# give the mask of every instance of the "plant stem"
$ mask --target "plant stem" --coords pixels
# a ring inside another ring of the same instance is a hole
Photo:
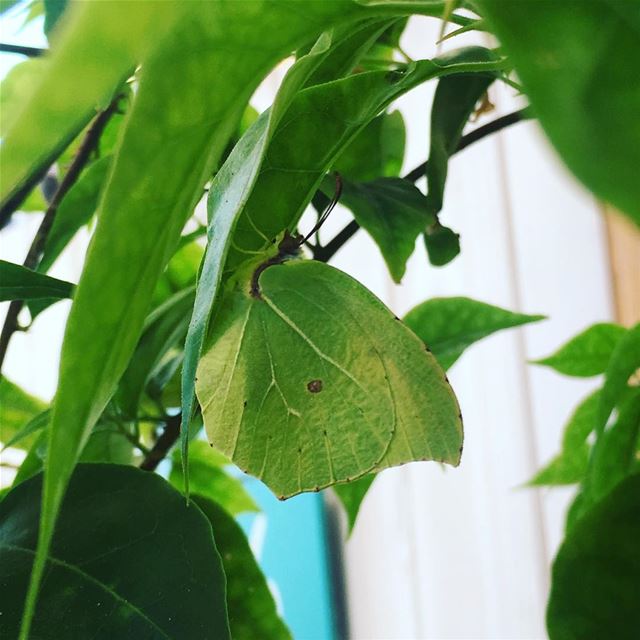
[[[60,203],[70,189],[74,185],[93,152],[106,125],[113,114],[117,111],[121,95],[117,95],[107,108],[98,114],[90,126],[67,172],[58,187],[50,203],[34,238],[23,264],[27,269],[35,269],[40,261]],[[0,371],[1,371],[10,341],[15,331],[19,329],[18,316],[24,305],[24,300],[13,300],[10,305],[0,337]]]
[[[46,49],[39,48],[8,43],[0,43],[0,52],[5,53],[11,53],[24,55],[30,57],[39,57],[44,55],[47,51]]]
[[[140,465],[141,470],[154,471],[170,450],[178,439],[180,434],[181,412],[168,418],[163,432],[153,446],[148,452]]]
[[[524,108],[496,119],[472,131],[461,138],[459,143],[452,155],[461,151],[476,142],[484,138],[516,123],[532,117],[529,108]],[[343,245],[359,230],[360,226],[354,218],[340,232],[325,245],[313,251],[313,259],[327,263]],[[429,162],[426,161],[416,167],[404,176],[405,180],[415,182],[424,176]]]

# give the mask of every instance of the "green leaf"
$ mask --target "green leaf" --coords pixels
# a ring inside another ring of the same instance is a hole
[[[257,564],[243,531],[235,521],[226,511],[213,501],[199,495],[192,495],[193,501],[202,511],[211,523],[217,547],[221,556],[227,582],[227,606],[231,635],[234,640],[285,640],[291,638],[291,634],[277,613],[275,603],[264,575]]]
[[[17,264],[0,260],[0,300],[23,300],[47,298],[52,299],[70,298],[73,294],[74,284],[47,276]]]
[[[186,335],[189,319],[189,314],[193,306],[195,295],[194,287],[188,287],[170,297],[150,314],[145,322],[145,328],[127,368],[121,379],[117,395],[118,403],[126,416],[136,416],[145,385],[166,354],[174,347],[182,343]]]
[[[43,0],[45,12],[44,29],[45,34],[49,36],[66,9],[68,4],[68,0]]]
[[[0,110],[2,114],[0,121],[0,136],[4,137],[14,122],[20,115],[26,101],[47,72],[49,67],[48,59],[42,57],[27,59],[12,67],[0,83]]]
[[[626,479],[606,498],[595,506],[572,527],[554,562],[552,586],[547,612],[547,627],[551,640],[581,640],[587,638],[613,638],[617,640],[636,639],[640,621],[638,602],[638,587],[640,576],[640,473]]]
[[[48,425],[50,418],[50,410],[46,409],[29,420],[21,427],[5,442],[0,452],[5,448],[11,447],[15,447],[20,444],[23,448],[28,447],[32,443],[34,439],[29,437],[40,431]],[[4,419],[3,415],[2,432],[2,437],[0,441],[4,441],[5,434]]]
[[[629,381],[634,374],[638,374],[640,367],[640,322],[626,331],[615,345],[605,372],[605,380],[601,395],[600,404],[595,431],[600,434],[605,426],[613,409],[627,391]]]
[[[588,476],[585,482],[585,490],[590,501],[598,501],[606,495],[623,479],[632,472],[640,470],[640,460],[636,457],[640,432],[640,390],[635,389],[619,404],[616,421],[599,436],[594,446]]]
[[[498,331],[542,320],[544,316],[515,313],[481,302],[464,297],[452,297],[450,298],[433,298],[415,307],[405,316],[404,321],[431,350],[434,355],[445,369],[450,368],[467,348],[474,343]]]
[[[458,147],[463,130],[477,103],[495,79],[496,74],[463,74],[440,79],[436,89],[431,112],[430,145],[429,157],[426,170],[427,186],[427,208],[430,213],[438,214],[442,208],[449,159]]]
[[[419,61],[402,71],[377,71],[356,74],[334,82],[308,88],[298,93],[270,142],[260,174],[238,220],[225,270],[232,271],[241,263],[270,247],[274,239],[285,230],[293,231],[307,205],[338,156],[363,128],[395,99],[429,79],[457,73],[494,71],[502,66],[502,62],[493,60],[494,53],[480,47],[467,47],[436,59]]]
[[[453,260],[460,252],[460,246],[459,235],[449,228],[440,224],[438,220],[425,230],[424,237],[426,247],[430,263],[435,266],[444,266]]]
[[[477,4],[508,53],[531,101],[533,109],[550,140],[568,166],[581,181],[599,197],[612,203],[640,224],[640,185],[637,169],[640,164],[640,119],[636,116],[640,110],[640,83],[633,80],[637,77],[637,61],[640,54],[640,20],[637,4],[604,0],[565,0],[561,2],[532,0],[479,0]]]
[[[581,482],[587,473],[589,458],[590,447],[587,442],[588,437],[594,429],[599,401],[599,390],[586,397],[576,409],[565,427],[563,436],[561,453],[535,475],[528,484],[532,486],[559,485],[573,484]]]
[[[102,464],[79,465],[70,482],[47,559],[47,578],[43,584],[32,626],[32,636],[44,639],[83,637],[108,638],[230,638],[226,616],[224,571],[215,544],[210,524],[197,506],[186,507],[183,497],[160,477],[131,467]],[[2,604],[0,635],[7,638],[17,637],[25,595],[36,547],[42,479],[41,474],[17,486],[0,503],[0,600]]]
[[[258,506],[244,488],[241,481],[225,472],[224,467],[231,464],[229,460],[211,447],[208,443],[201,440],[195,440],[190,443],[189,452],[189,474],[190,490],[221,505],[227,512],[234,516],[244,512],[254,512],[259,511]],[[181,465],[181,458],[180,451],[176,449],[173,456],[173,465],[169,478],[170,482],[180,491],[184,492],[184,480]]]
[[[0,378],[0,441],[6,446],[24,426],[45,410],[47,406],[45,402],[26,392],[3,375]]]
[[[111,156],[105,156],[91,163],[63,199],[59,206],[52,226],[46,241],[41,261],[38,267],[38,271],[46,273],[78,230],[89,222],[96,211],[99,197],[111,163]]]
[[[333,165],[333,169],[346,179],[353,182],[368,182],[384,176],[389,177],[398,176],[402,168],[405,144],[405,127],[402,115],[398,110],[388,114],[383,114],[373,119],[353,140],[343,151]]]
[[[371,485],[376,478],[376,474],[367,474],[352,482],[334,485],[333,489],[337,495],[345,510],[347,515],[348,532],[351,533],[355,524],[360,507],[365,496]]]
[[[613,352],[617,344],[626,332],[624,328],[616,324],[600,323],[591,326],[573,338],[552,355],[533,362],[537,364],[548,366],[565,375],[580,377],[588,377],[604,373]]]
[[[260,281],[229,292],[213,322],[211,346],[199,363],[197,391],[209,440],[243,470],[262,479],[281,498],[351,480],[371,471],[417,459],[431,459],[458,464],[462,432],[456,400],[438,364],[420,343],[370,292],[346,275],[320,262],[292,261],[257,272]]]
[[[74,4],[56,41],[49,59],[47,72],[23,104],[20,115],[14,122],[4,138],[0,153],[0,160],[3,168],[0,198],[3,202],[17,191],[28,176],[51,164],[64,148],[73,140],[95,112],[97,106],[106,106],[117,85],[135,64],[143,59],[151,46],[156,46],[179,12],[180,4],[175,2],[151,3],[129,2],[125,4],[105,2],[91,3],[80,2]],[[121,19],[126,10],[126,20]]]
[[[359,184],[344,181],[341,202],[352,211],[356,220],[374,239],[380,250],[395,282],[400,282],[406,270],[406,262],[414,251],[416,239],[430,220],[425,208],[425,196],[411,183],[401,178],[380,178],[374,181]]]

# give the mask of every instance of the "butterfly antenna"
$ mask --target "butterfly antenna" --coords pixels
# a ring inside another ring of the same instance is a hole
[[[300,244],[306,243],[312,235],[314,235],[322,226],[337,204],[341,196],[343,186],[342,179],[339,173],[335,172],[335,191],[332,199],[320,216],[316,224],[310,232],[303,239]]]

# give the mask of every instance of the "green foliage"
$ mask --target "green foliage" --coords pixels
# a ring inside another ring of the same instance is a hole
[[[563,436],[561,453],[554,458],[530,480],[529,484],[533,486],[574,484],[582,481],[587,473],[590,449],[587,439],[594,429],[596,416],[599,403],[599,390],[585,398],[576,409],[565,427]]]
[[[233,477],[224,468],[231,464],[228,459],[202,440],[196,440],[190,443],[189,452],[190,461],[189,472],[190,490],[205,499],[213,500],[233,516],[246,512],[254,512],[259,510],[257,505],[245,489],[241,480]],[[170,473],[169,480],[180,492],[185,490],[180,451],[176,450],[173,456],[173,465]]]
[[[581,377],[595,376],[604,372],[614,349],[619,340],[626,332],[624,328],[618,325],[607,323],[600,323],[591,326],[570,340],[552,355],[534,362],[538,364],[548,366],[565,375]]]
[[[475,342],[496,332],[508,328],[519,326],[544,319],[544,316],[515,313],[484,303],[463,297],[435,298],[418,305],[405,316],[404,321],[431,350],[445,370],[451,367],[467,348]]]
[[[220,553],[226,577],[227,605],[231,635],[234,640],[252,640],[257,637],[263,640],[285,640],[291,638],[291,634],[277,614],[274,601],[264,576],[254,558],[245,536],[240,527],[228,513],[213,501],[195,494],[192,499],[209,520],[212,526],[217,547]]]
[[[405,127],[403,118],[399,110],[392,113],[380,115],[372,120],[352,141],[344,150],[333,164],[333,169],[350,181],[361,182],[373,181],[381,177],[394,177],[400,175],[405,148]]]
[[[380,250],[395,282],[400,282],[405,272],[407,261],[414,251],[416,239],[431,219],[426,211],[425,197],[413,184],[400,178],[386,178],[382,177],[370,182],[358,183],[345,182],[341,202],[351,210],[356,220],[374,239]]]
[[[32,635],[42,638],[79,637],[167,637],[230,638],[226,617],[224,573],[209,523],[197,506],[187,507],[181,495],[159,477],[127,466],[92,464],[78,466],[69,484],[47,561],[47,579],[43,585],[32,627]],[[41,474],[19,485],[0,502],[0,592],[2,604],[0,632],[3,637],[16,637],[37,542],[39,507],[42,479]],[[149,588],[148,575],[153,577],[153,589]],[[160,561],[164,570],[157,571]]]
[[[640,109],[640,85],[637,81],[637,61],[640,50],[640,17],[637,3],[612,0],[565,0],[561,2],[532,0],[478,0],[477,4],[508,53],[542,126],[566,164],[584,184],[598,196],[614,204],[640,225],[640,184],[636,170],[640,163],[640,121],[637,116]]]
[[[6,446],[15,435],[26,425],[46,409],[46,403],[32,395],[26,392],[17,385],[4,376],[0,376],[0,441]]]
[[[297,227],[309,203],[322,210],[342,180],[341,202],[356,218],[328,244],[308,245],[317,260],[327,261],[359,225],[372,236],[397,283],[421,234],[433,265],[448,264],[460,251],[459,235],[441,223],[449,158],[460,146],[462,131],[488,86],[514,67],[546,131],[571,169],[597,194],[638,217],[638,87],[631,72],[638,48],[638,13],[611,0],[560,3],[477,0],[478,16],[458,15],[459,2],[389,0],[320,2],[270,1],[71,3],[48,0],[27,5],[27,20],[42,14],[51,52],[15,67],[2,83],[0,226],[17,210],[50,210],[39,236],[44,244],[31,269],[0,261],[0,298],[26,304],[33,319],[56,298],[74,295],[62,350],[59,383],[52,408],[0,378],[0,441],[27,451],[11,491],[0,502],[2,636],[230,637],[290,638],[234,515],[257,509],[232,461],[262,479],[281,497],[332,485],[346,509],[350,528],[375,474],[390,466],[423,459],[458,464],[463,434],[458,406],[444,373],[471,344],[497,331],[541,320],[464,298],[431,299],[410,311],[403,324],[359,283],[320,262],[306,260]],[[566,425],[561,452],[530,484],[580,484],[568,521],[569,537],[558,559],[549,623],[552,637],[587,637],[596,622],[574,576],[611,572],[614,561],[573,561],[574,550],[584,543],[587,521],[598,531],[638,465],[640,332],[602,323],[589,329],[540,363],[572,376],[604,375],[603,387],[581,404]],[[435,16],[462,27],[456,33],[495,28],[500,50],[471,46],[428,60],[410,60],[399,45],[408,14]],[[402,115],[392,111],[394,100],[429,80],[438,80],[431,111],[426,195],[401,174],[406,134]],[[78,287],[45,275],[80,228],[95,221],[94,233]],[[296,56],[270,109],[259,115],[247,101],[272,67],[295,51]],[[53,164],[58,183],[68,181],[61,202],[46,203],[38,183]],[[152,472],[167,457],[173,487],[198,494],[189,508],[170,485]],[[193,210],[208,189],[207,224]],[[221,453],[198,438],[203,416],[207,433]],[[13,331],[9,322],[0,340],[3,354]],[[182,422],[183,453],[173,448]]]
[[[547,625],[551,640],[576,640],[584,638],[614,638],[622,640],[635,638],[640,621],[638,606],[638,585],[640,581],[640,551],[637,544],[640,539],[640,473],[629,477],[604,499],[596,504],[571,530],[561,548],[553,566],[552,588],[547,613]]]
[[[0,301],[13,300],[50,299],[70,298],[73,294],[74,284],[41,274],[20,265],[0,260]]]

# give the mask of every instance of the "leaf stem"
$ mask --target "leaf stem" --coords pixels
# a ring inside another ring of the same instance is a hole
[[[67,172],[56,190],[33,240],[23,264],[27,269],[35,269],[40,261],[59,206],[64,197],[77,180],[95,148],[104,129],[112,115],[117,111],[121,94],[118,94],[108,106],[94,118]],[[0,371],[1,371],[10,341],[14,333],[19,329],[18,316],[24,305],[24,300],[13,300],[10,304],[0,336]]]
[[[163,432],[153,446],[148,452],[140,465],[141,469],[149,471],[155,471],[160,462],[164,459],[169,451],[177,441],[180,435],[181,413],[167,418]]]
[[[472,144],[507,127],[532,117],[531,111],[527,108],[519,110],[498,118],[470,132],[461,138],[459,143],[454,152],[458,153]],[[354,218],[340,232],[325,245],[312,252],[314,260],[328,262],[347,241],[359,230],[360,226]],[[416,167],[404,176],[405,180],[415,182],[424,176],[429,162],[425,161]]]
[[[46,54],[47,49],[21,45],[8,43],[0,43],[0,53],[7,53],[20,54],[29,57],[40,57]]]

